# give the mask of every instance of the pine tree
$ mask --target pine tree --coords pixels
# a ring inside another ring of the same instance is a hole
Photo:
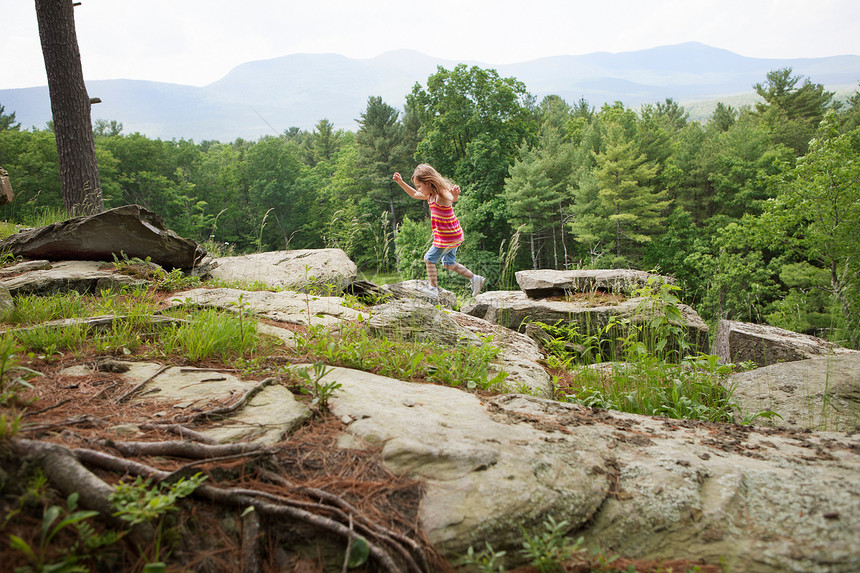
[[[598,196],[601,203],[614,227],[614,241],[615,253],[618,258],[638,254],[638,246],[650,242],[652,237],[659,229],[665,218],[665,213],[670,203],[665,190],[655,191],[650,184],[657,171],[656,166],[647,161],[645,155],[637,153],[634,143],[621,137],[617,128],[612,128],[604,151],[594,155],[597,165],[595,173],[598,184]]]

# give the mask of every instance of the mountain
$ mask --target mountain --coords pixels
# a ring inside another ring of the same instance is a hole
[[[279,134],[293,126],[309,130],[321,119],[327,118],[339,129],[354,130],[370,96],[381,96],[386,103],[402,109],[405,97],[416,83],[423,84],[439,65],[451,69],[460,62],[438,59],[414,51],[398,50],[369,59],[351,59],[337,54],[299,54],[241,64],[215,83],[200,87],[135,80],[100,80],[86,83],[90,95],[103,101],[93,107],[93,118],[122,121],[126,133],[140,132],[150,137],[231,141],[239,137],[252,140],[264,135]],[[521,63],[497,66],[471,60],[462,63],[496,69],[502,77],[516,77],[539,99],[553,93],[573,104],[583,97],[594,108],[608,102],[620,101],[632,107],[670,97],[697,110],[701,119],[718,99],[749,103],[754,100],[753,85],[764,81],[769,71],[787,67],[832,91],[854,93],[860,81],[860,56],[851,55],[803,59],[771,59],[749,58],[696,42],[630,52],[548,57]],[[0,90],[0,102],[25,127],[42,127],[51,117],[47,86],[31,88]]]

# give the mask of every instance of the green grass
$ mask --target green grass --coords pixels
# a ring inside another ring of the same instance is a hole
[[[409,381],[428,381],[454,387],[488,390],[500,387],[507,374],[490,375],[488,367],[501,350],[485,339],[481,345],[447,348],[421,341],[398,339],[372,335],[363,324],[345,324],[336,332],[313,326],[306,335],[297,337],[298,350],[327,363],[376,373],[383,376]]]
[[[191,312],[182,316],[189,321],[179,326],[163,331],[159,339],[160,351],[167,355],[178,354],[193,362],[199,362],[212,359],[228,362],[244,356],[257,353],[263,346],[262,336],[257,332],[256,321],[240,314],[210,309]]]
[[[128,355],[140,350],[145,356],[160,357],[175,355],[188,362],[200,362],[208,360],[221,360],[227,362],[272,349],[269,339],[257,333],[256,320],[246,314],[209,309],[175,310],[165,314],[187,321],[177,326],[152,326],[151,318],[159,308],[158,299],[151,290],[127,290],[119,294],[103,292],[98,295],[82,295],[74,292],[47,296],[17,296],[15,307],[5,312],[1,319],[7,328],[27,328],[13,333],[15,340],[28,351],[48,357],[69,352],[78,355],[86,353]],[[122,317],[106,328],[97,330],[81,325],[50,326],[42,324],[54,320],[96,316],[111,315]]]

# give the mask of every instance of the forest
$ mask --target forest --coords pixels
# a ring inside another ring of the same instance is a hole
[[[457,259],[487,278],[490,290],[515,289],[514,272],[524,269],[633,268],[675,276],[684,300],[712,324],[720,318],[767,324],[823,337],[855,349],[860,343],[860,238],[860,90],[844,100],[788,68],[771,71],[754,87],[759,103],[737,109],[720,102],[706,122],[691,121],[685,109],[671,98],[634,109],[619,102],[596,109],[586,101],[568,102],[550,95],[538,103],[523,83],[486,68],[462,66],[442,68],[412,89],[401,112],[378,97],[369,97],[353,131],[337,130],[324,118],[309,132],[294,127],[281,134],[231,142],[151,139],[139,133],[125,134],[119,121],[95,120],[94,135],[104,202],[107,208],[132,203],[154,210],[176,233],[202,243],[212,255],[324,247],[343,248],[369,280],[421,278],[425,274],[422,256],[431,239],[427,205],[410,198],[391,180],[395,170],[407,177],[418,163],[428,162],[463,189],[455,209],[467,236]],[[0,218],[33,226],[64,217],[53,126],[24,129],[0,103],[0,164],[9,172],[17,199],[0,209]],[[441,273],[440,285],[453,289],[463,282]]]

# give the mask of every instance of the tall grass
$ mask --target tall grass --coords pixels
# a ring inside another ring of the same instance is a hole
[[[297,336],[297,349],[312,356],[316,360],[324,360],[330,364],[373,372],[383,376],[409,381],[426,381],[468,389],[499,389],[507,374],[502,372],[491,376],[489,366],[500,350],[487,339],[481,345],[447,348],[426,342],[372,335],[364,324],[346,324],[336,332],[313,326],[306,335]]]
[[[641,414],[713,421],[732,421],[735,406],[731,398],[732,392],[724,383],[734,369],[733,365],[719,364],[717,356],[702,354],[690,355],[686,326],[678,306],[677,288],[658,279],[650,282],[634,294],[643,297],[633,318],[610,317],[605,324],[593,323],[580,324],[559,322],[552,325],[534,322],[553,337],[547,345],[550,355],[547,362],[550,367],[566,373],[556,377],[556,382],[563,384],[555,391],[558,399],[592,406]]]
[[[160,337],[160,347],[162,352],[168,355],[176,353],[182,355],[192,362],[198,362],[209,359],[216,359],[228,362],[234,359],[257,352],[262,344],[262,337],[257,331],[255,320],[250,320],[241,313],[233,313],[210,309],[205,309],[188,316],[188,322],[162,333]]]

